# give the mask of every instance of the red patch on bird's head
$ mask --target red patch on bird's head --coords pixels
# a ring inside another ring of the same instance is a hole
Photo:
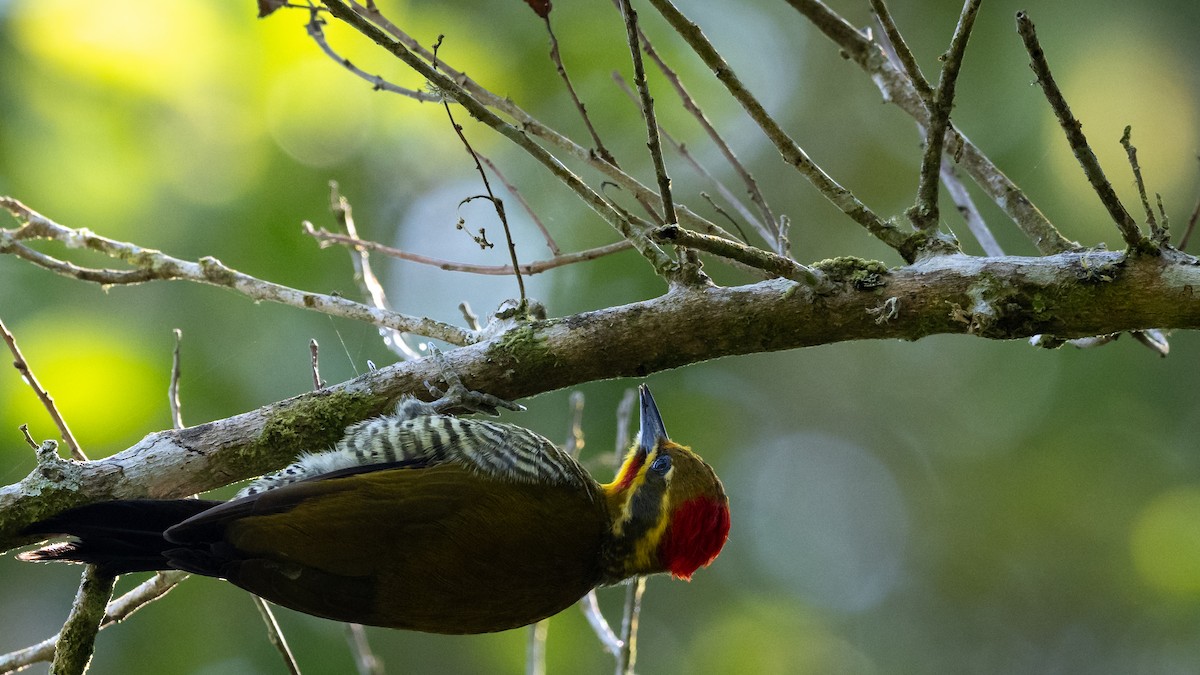
[[[730,515],[727,503],[706,497],[697,497],[684,503],[676,510],[659,546],[659,558],[664,567],[675,577],[688,580],[697,569],[711,563],[718,555],[727,539],[730,526]]]

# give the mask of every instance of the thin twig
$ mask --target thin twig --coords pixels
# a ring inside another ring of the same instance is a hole
[[[310,6],[311,17],[306,26],[307,33],[330,58],[356,76],[372,84],[373,90],[392,92],[422,102],[441,102],[444,98],[439,94],[414,90],[396,85],[386,80],[381,75],[372,75],[354,65],[350,60],[339,55],[327,42],[322,27],[326,22],[320,18],[318,6]]]
[[[711,183],[722,197],[749,223],[753,224],[765,241],[771,242],[774,236],[760,218],[755,216],[730,190],[693,156],[684,144],[673,138],[671,134],[660,128],[662,136],[688,165],[699,175]],[[612,77],[617,86],[638,108],[641,113],[640,101],[619,72],[613,70]],[[748,244],[748,240],[738,223],[710,202],[709,203],[730,221],[738,231],[739,239]]]
[[[113,575],[100,573],[95,565],[87,565],[84,570],[79,588],[70,613],[57,640],[50,671],[54,675],[77,675],[85,672],[94,652],[95,639],[104,617],[106,605],[111,596],[117,578]]]
[[[604,617],[599,607],[596,591],[593,589],[580,600],[578,604],[593,631],[598,638],[603,648],[614,657],[618,656],[622,647],[622,643]]]
[[[585,445],[585,437],[582,425],[582,419],[585,400],[583,392],[577,391],[572,391],[569,397],[569,404],[571,416],[565,449],[572,457],[578,458]]]
[[[909,257],[912,253],[906,253],[907,237],[893,225],[883,220],[848,190],[844,188],[812,161],[804,151],[782,128],[742,83],[733,70],[696,24],[683,15],[670,0],[650,0],[654,6],[709,67],[777,148],[785,161],[793,166],[831,202],[845,214],[883,242]]]
[[[558,40],[552,28],[548,11],[543,19],[550,42],[550,57],[572,100],[584,123],[586,128],[594,143],[596,152],[601,159],[615,166],[617,162],[612,154],[604,144],[593,124],[585,106],[578,95],[571,81],[561,57]]]
[[[964,219],[969,229],[987,256],[1003,256],[1004,252],[987,225],[969,192],[958,176],[957,168],[950,158],[944,156],[941,169],[941,179],[946,188],[949,195]]]
[[[1082,126],[1072,113],[1062,93],[1054,79],[1037,36],[1035,25],[1023,10],[1016,13],[1017,28],[1031,59],[1031,67],[1053,111],[1065,133],[1070,146],[1085,175],[1118,228],[1128,247],[1135,250],[1142,250],[1145,245],[1145,239],[1129,213],[1122,204],[1104,173],[1082,130]]]
[[[639,576],[627,584],[620,638],[622,646],[617,658],[615,671],[616,675],[634,675],[637,653],[637,637],[641,607],[646,587],[646,576]]]
[[[180,571],[160,572],[120,597],[108,603],[103,620],[100,625],[101,629],[122,621],[139,609],[163,596],[189,575]],[[53,658],[56,644],[62,634],[57,634],[32,646],[0,656],[0,673],[7,673],[17,671],[35,663],[48,661]]]
[[[724,208],[717,204],[709,194],[705,192],[699,192],[700,197],[705,200],[716,213],[726,219],[737,231],[740,237],[740,241],[745,244],[749,245],[749,240],[741,226],[730,214],[726,212]]]
[[[172,361],[172,366],[168,390],[169,408],[173,428],[178,429],[184,428],[181,412],[181,406],[179,394],[179,387],[181,375],[181,350],[182,330],[177,328],[173,330],[175,340]]]
[[[461,314],[462,314],[467,325],[472,331],[477,331],[481,330],[481,326],[478,317],[473,311],[468,302],[464,301],[458,305]]]
[[[323,242],[357,247],[378,252],[400,259],[436,267],[445,270],[485,275],[506,276],[513,274],[513,268],[508,265],[480,265],[460,263],[409,252],[372,241],[356,239],[321,229],[315,229],[311,223],[305,221],[303,225],[305,233]],[[630,249],[634,245],[626,239],[611,244],[574,253],[564,254],[551,259],[521,264],[520,269],[523,275],[533,275],[563,266],[594,259]]]
[[[618,167],[604,160],[590,149],[579,144],[538,120],[508,98],[496,95],[480,85],[464,73],[451,67],[443,60],[438,60],[440,69],[466,94],[482,105],[501,112],[514,120],[520,131],[509,129],[497,129],[514,141],[513,134],[523,132],[540,139],[600,172],[609,180],[631,193],[638,202],[644,206],[658,200],[658,196],[652,190]],[[371,2],[365,6],[352,0],[347,1],[351,11],[394,39],[414,55],[427,62],[433,63],[433,54],[412,37],[384,17]],[[713,223],[680,204],[676,207],[681,225],[713,235],[733,237]],[[595,195],[587,194],[552,167],[551,172],[562,180],[609,223],[614,223],[593,200]],[[360,22],[350,22],[363,33],[395,54],[395,49],[367,31]],[[534,150],[517,140],[518,145],[533,155]],[[535,156],[539,162],[546,164],[545,157]],[[425,70],[409,65],[423,75]],[[491,121],[484,120],[491,126],[496,127]]]
[[[87,458],[74,437],[66,421],[58,410],[51,395],[42,387],[21,352],[14,337],[0,319],[0,333],[13,356],[13,365],[33,391],[58,428],[62,438],[69,448],[73,459],[86,462]]]
[[[365,295],[370,299],[371,305],[379,309],[387,310],[391,309],[385,290],[373,271],[368,250],[358,246],[352,246],[350,253],[356,279],[360,284]],[[360,238],[357,230],[352,208],[347,198],[341,194],[337,181],[329,181],[331,211],[339,225],[351,239],[356,240]],[[380,326],[379,334],[387,348],[402,359],[409,360],[419,358],[419,354],[408,344],[404,332]]]
[[[932,96],[925,152],[923,156],[916,202],[907,214],[917,230],[935,230],[939,224],[938,193],[945,136],[953,106],[956,84],[965,51],[981,0],[966,0],[940,73],[938,86]]]
[[[884,36],[892,49],[890,53],[894,55],[908,77],[914,88],[926,103],[927,107],[931,107],[934,96],[934,92],[928,81],[924,76],[914,55],[901,34],[884,0],[870,0],[871,6],[883,31]]]
[[[812,287],[819,286],[824,282],[812,269],[791,259],[733,241],[689,231],[679,226],[668,225],[653,231],[653,237],[658,241],[703,251],[739,262]]]
[[[985,155],[964,135],[951,124],[947,132],[946,153],[955,156],[958,163],[992,201],[996,203],[1043,254],[1051,254],[1080,249],[1078,244],[1064,237],[1022,191]],[[786,0],[841,49],[843,53],[860,66],[878,87],[885,101],[894,103],[921,124],[928,123],[928,111],[925,100],[917,91],[907,75],[891,63],[874,42],[819,0]]]
[[[21,424],[18,428],[22,434],[24,439],[30,447],[36,451],[38,450],[40,446],[31,436],[28,429],[28,424]]]
[[[1004,253],[983,218],[972,197],[960,178],[956,164],[946,153],[942,153],[940,176],[947,192],[972,233],[986,254],[990,256],[1000,256]],[[876,13],[881,29],[880,45],[892,63],[904,69],[912,83],[926,101],[926,107],[932,105],[932,90],[920,70],[912,53],[903,39],[883,0],[872,0],[872,6]],[[924,124],[917,122],[917,127],[924,143],[928,137],[928,132]],[[952,128],[946,135],[953,138]]]
[[[547,246],[553,256],[559,256],[561,252],[556,242],[542,221],[517,187],[509,181],[496,165],[485,155],[477,153],[477,157],[484,162],[510,193],[514,196],[543,236]]]
[[[644,52],[654,63],[675,91],[684,109],[693,116],[743,182],[752,203],[758,207],[762,218],[745,215],[743,217],[758,228],[765,241],[771,242],[773,249],[781,255],[788,255],[786,248],[781,246],[777,221],[755,178],[742,163],[690,94],[675,71],[667,65],[643,31],[639,27],[638,34]],[[731,203],[735,203],[740,207],[740,200],[730,199]],[[681,144],[680,155],[687,154]],[[621,0],[613,0],[614,4],[618,4]]]
[[[1146,221],[1151,234],[1151,239],[1158,247],[1168,243],[1166,228],[1160,225],[1150,204],[1140,166],[1137,159],[1137,151],[1131,140],[1131,126],[1127,125],[1120,140],[1121,145],[1125,148],[1134,177],[1139,196],[1146,215]]]
[[[1197,223],[1200,218],[1200,199],[1198,199],[1195,207],[1189,219],[1182,238],[1180,240],[1179,246],[1180,250],[1185,250],[1189,239]]]
[[[520,303],[523,308],[526,304],[526,292],[517,257],[515,244],[507,218],[503,201],[495,195],[479,157],[466,137],[462,126],[456,122],[448,100],[443,100],[443,106],[454,131],[471,157],[477,171],[480,176],[487,194],[487,198],[491,203],[502,225],[505,235],[513,271],[519,290]],[[443,37],[439,35],[437,43],[441,44]],[[437,48],[435,45],[434,54],[436,59]],[[433,65],[436,72],[437,66],[436,61]]]
[[[322,389],[324,385],[321,378],[319,368],[319,345],[316,339],[312,338],[309,343],[311,367],[311,372],[315,391]]]
[[[460,328],[434,320],[371,307],[338,296],[306,292],[258,279],[231,268],[212,257],[205,257],[196,262],[179,259],[154,250],[96,235],[88,230],[67,228],[48,219],[10,197],[0,197],[0,208],[6,209],[25,224],[15,230],[0,229],[0,253],[15,254],[57,273],[77,279],[109,285],[144,282],[154,280],[183,280],[229,288],[257,301],[268,301],[413,333],[459,345],[471,344],[473,337]],[[72,248],[86,248],[136,266],[136,270],[120,270],[81,268],[34,251],[22,242],[37,239],[47,239],[61,242]]]
[[[624,19],[634,74],[634,85],[639,94],[643,116],[647,131],[647,144],[657,179],[662,203],[662,215],[666,224],[677,224],[678,221],[671,192],[671,181],[667,172],[663,157],[657,120],[654,109],[654,100],[650,92],[644,68],[639,40],[638,17],[629,0],[619,0],[621,11]]]
[[[347,639],[354,654],[356,667],[359,675],[384,675],[385,671],[382,660],[375,655],[369,644],[364,626],[356,623],[347,623]]]
[[[272,611],[265,600],[255,595],[250,595],[262,617],[267,628],[269,640],[280,654],[290,675],[302,675],[288,644]]]
[[[640,575],[627,584],[620,635],[616,637],[620,648],[614,655],[616,659],[615,674],[620,675],[632,675],[636,659],[636,643],[641,604],[645,589],[646,578]],[[627,388],[617,409],[616,458],[619,466],[620,458],[633,440],[630,432],[633,410],[638,397],[635,389]]]
[[[529,626],[526,647],[526,675],[546,675],[546,645],[550,620],[547,617]]]
[[[470,115],[512,141],[545,167],[624,237],[631,240],[638,251],[648,260],[660,275],[670,278],[674,276],[677,265],[666,253],[649,240],[645,232],[637,229],[584,181],[532,138],[526,126],[517,127],[504,121],[449,74],[435,68],[401,43],[393,40],[370,20],[341,0],[324,0],[324,4],[335,17],[345,22],[398,58],[464,107]],[[598,165],[609,166],[606,162],[600,161]]]

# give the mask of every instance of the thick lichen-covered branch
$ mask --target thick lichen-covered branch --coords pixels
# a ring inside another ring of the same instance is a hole
[[[782,278],[736,287],[686,287],[651,300],[552,319],[523,322],[480,342],[445,353],[450,366],[468,386],[511,400],[602,379],[635,377],[720,357],[866,339],[914,339],[937,334],[970,334],[989,339],[1014,339],[1049,333],[1064,339],[1151,328],[1200,328],[1200,260],[1171,250],[1160,256],[1126,256],[1125,252],[1087,251],[1040,257],[979,258],[963,255],[941,256],[913,265],[889,270],[880,263],[844,257],[818,264],[830,285],[819,290]],[[116,456],[93,462],[61,461],[51,467],[40,467],[19,483],[0,489],[0,542],[10,547],[19,528],[70,506],[101,499],[133,497],[179,498],[277,469],[302,451],[326,448],[350,423],[384,412],[401,394],[424,393],[423,380],[438,381],[439,369],[426,358],[376,369],[355,379],[225,419],[186,429],[156,432]]]

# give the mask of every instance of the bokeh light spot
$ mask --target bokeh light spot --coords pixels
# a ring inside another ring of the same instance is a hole
[[[1144,581],[1156,589],[1166,593],[1200,598],[1200,487],[1193,486],[1171,490],[1160,495],[1147,505],[1136,522],[1131,537],[1132,552],[1137,570]]]
[[[759,567],[806,601],[838,611],[853,612],[866,611],[884,600],[899,580],[909,532],[908,508],[891,472],[873,455],[846,440],[818,433],[784,436],[767,446],[752,466],[753,474],[736,491],[748,500],[744,512]]]
[[[325,167],[341,163],[355,154],[363,147],[371,132],[374,102],[371,97],[382,96],[363,81],[353,77],[327,59],[307,58],[297,62],[274,81],[267,102],[268,127],[271,135],[283,150],[296,160],[308,166]]]
[[[11,327],[34,374],[53,399],[85,451],[93,458],[109,454],[153,429],[155,417],[166,419],[166,384],[165,369],[170,362],[165,339],[161,364],[151,362],[139,347],[139,337],[121,331],[114,323],[92,317],[72,316],[69,320],[45,314]],[[29,386],[13,374],[0,379],[1,418],[4,428],[12,429],[21,424],[29,423],[31,434],[39,441],[58,437],[58,432]]]

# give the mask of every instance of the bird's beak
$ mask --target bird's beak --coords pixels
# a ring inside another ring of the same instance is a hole
[[[639,386],[640,400],[640,429],[638,437],[638,450],[643,454],[647,454],[658,445],[659,440],[667,440],[668,438],[662,419],[652,395],[647,385],[643,384]]]

